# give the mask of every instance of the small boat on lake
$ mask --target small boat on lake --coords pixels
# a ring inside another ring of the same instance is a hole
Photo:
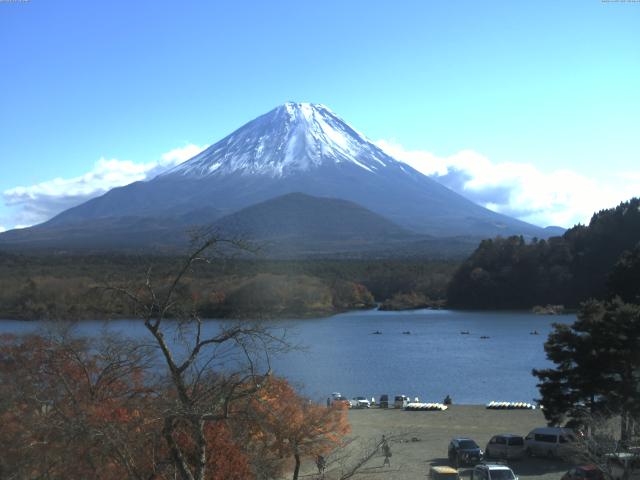
[[[537,335],[539,334],[537,330],[534,330],[530,332],[530,335]]]
[[[381,331],[377,330],[373,332],[372,333],[372,334],[377,335],[381,335],[382,333]]]
[[[464,330],[460,332],[460,334],[464,335],[468,335],[471,333],[467,330]]]
[[[488,339],[491,337],[484,335],[479,337],[481,338],[479,339]]]

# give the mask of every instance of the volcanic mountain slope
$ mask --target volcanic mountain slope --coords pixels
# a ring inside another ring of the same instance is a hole
[[[373,242],[394,239],[404,239],[417,236],[381,216],[352,202],[336,199],[315,197],[300,193],[290,193],[250,206],[220,219],[214,223],[214,227],[230,234],[249,235],[254,238],[280,241],[288,239],[311,241],[350,241]]]
[[[340,236],[341,229],[348,223],[362,221],[363,215],[345,216],[341,222],[324,222],[325,217],[336,214],[336,200],[351,202],[342,212],[368,211],[368,225],[379,221],[378,229],[364,229],[361,236],[369,235],[367,242],[396,242],[400,239],[415,241],[416,236],[477,238],[516,234],[544,238],[550,235],[543,229],[494,212],[477,205],[387,154],[323,105],[303,103],[287,103],[255,119],[186,162],[150,180],[117,188],[62,213],[39,226],[0,234],[0,246],[6,245],[105,248],[117,249],[174,246],[185,242],[185,231],[188,226],[227,222],[237,230],[241,224],[254,238],[259,233],[271,240],[283,240],[296,226],[283,224],[276,203],[255,211],[249,210],[236,217],[231,215],[247,207],[295,192],[333,200],[314,204],[313,213],[305,218],[303,233],[288,236],[290,241],[327,242],[323,250],[341,251],[340,242],[344,246],[358,244],[350,234]],[[308,205],[309,197],[293,197]],[[267,215],[276,215],[270,225]],[[291,197],[285,201],[290,207]]]
[[[545,237],[543,229],[491,211],[479,206],[388,155],[324,106],[304,103],[287,103],[253,120],[188,161],[147,182],[138,182],[116,189],[60,214],[48,223],[60,225],[99,218],[124,216],[159,217],[187,215],[194,210],[213,209],[221,214],[228,214],[250,205],[288,193],[299,192],[311,195],[349,200],[386,217],[393,222],[417,232],[440,236],[464,235],[485,236],[516,234]]]
[[[250,206],[220,219],[214,223],[214,228],[224,236],[232,238],[236,236],[249,240],[254,240],[269,254],[280,256],[289,256],[293,253],[310,255],[334,252],[375,251],[421,239],[421,237],[354,203],[345,200],[315,197],[300,193],[291,193]]]
[[[207,224],[206,232],[213,232],[222,238],[247,241],[253,251],[256,247],[260,253],[273,258],[327,257],[356,258],[392,258],[423,257],[438,258],[465,257],[477,246],[477,237],[442,238],[416,234],[357,204],[344,200],[310,196],[302,193],[290,193],[252,205]],[[193,214],[177,217],[150,218],[146,217],[127,217],[96,219],[64,225],[40,226],[8,232],[0,238],[0,247],[10,250],[29,250],[46,251],[53,248],[57,251],[95,253],[107,250],[117,250],[123,252],[171,253],[187,245],[192,235],[200,230],[194,221],[209,213],[197,211]]]

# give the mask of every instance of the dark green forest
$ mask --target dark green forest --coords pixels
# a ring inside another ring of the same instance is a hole
[[[640,286],[640,199],[635,198],[616,207],[594,214],[588,226],[578,224],[560,237],[527,241],[519,236],[484,240],[470,257],[462,263],[454,260],[404,259],[331,259],[277,260],[261,257],[222,257],[198,265],[188,274],[184,293],[192,299],[194,307],[207,317],[249,317],[258,318],[319,316],[357,308],[371,308],[377,304],[384,309],[399,309],[448,306],[455,308],[500,309],[529,309],[537,305],[562,305],[573,310],[588,298],[609,299],[618,295],[623,301],[637,303]],[[0,252],[0,318],[37,319],[71,319],[125,317],[133,315],[132,307],[108,294],[108,285],[143,285],[147,277],[159,282],[175,271],[184,257],[122,254],[21,254]]]
[[[640,199],[634,198],[612,209],[603,210],[594,214],[588,226],[578,225],[567,231],[563,236],[527,242],[521,237],[498,238],[482,241],[478,248],[456,271],[447,290],[448,305],[454,307],[488,309],[494,308],[511,309],[531,308],[536,305],[561,304],[568,308],[577,308],[581,302],[591,298],[606,299],[616,295],[628,302],[638,302],[640,271]]]

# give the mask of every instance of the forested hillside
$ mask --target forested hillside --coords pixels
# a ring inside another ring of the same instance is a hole
[[[612,209],[604,210],[594,214],[588,226],[578,225],[567,231],[563,236],[527,242],[521,237],[498,238],[483,241],[476,250],[460,267],[454,275],[447,292],[448,304],[453,307],[470,308],[530,308],[536,305],[561,304],[574,309],[580,302],[590,298],[606,298],[612,294],[612,285],[616,285],[615,292],[624,296],[626,301],[633,301],[638,293],[638,271],[640,252],[640,199],[635,198]]]
[[[458,263],[447,261],[414,260],[289,260],[241,259],[220,259],[198,265],[185,279],[183,286],[199,311],[206,317],[297,317],[327,315],[350,309],[369,308],[399,295],[407,295],[421,305],[442,303],[448,282]],[[0,318],[39,319],[83,319],[133,316],[132,306],[111,298],[105,287],[111,284],[143,285],[148,271],[156,282],[161,281],[173,272],[183,259],[178,257],[119,255],[53,255],[29,256],[0,253]]]

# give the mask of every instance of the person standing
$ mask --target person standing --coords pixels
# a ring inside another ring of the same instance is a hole
[[[323,479],[324,477],[324,472],[326,468],[326,462],[325,458],[321,455],[318,455],[316,459],[316,465],[318,470],[318,474],[319,474],[323,475]]]
[[[386,465],[390,467],[390,457],[391,459],[392,453],[390,447],[384,435],[383,436],[381,445],[384,457],[383,467],[384,466]]]

